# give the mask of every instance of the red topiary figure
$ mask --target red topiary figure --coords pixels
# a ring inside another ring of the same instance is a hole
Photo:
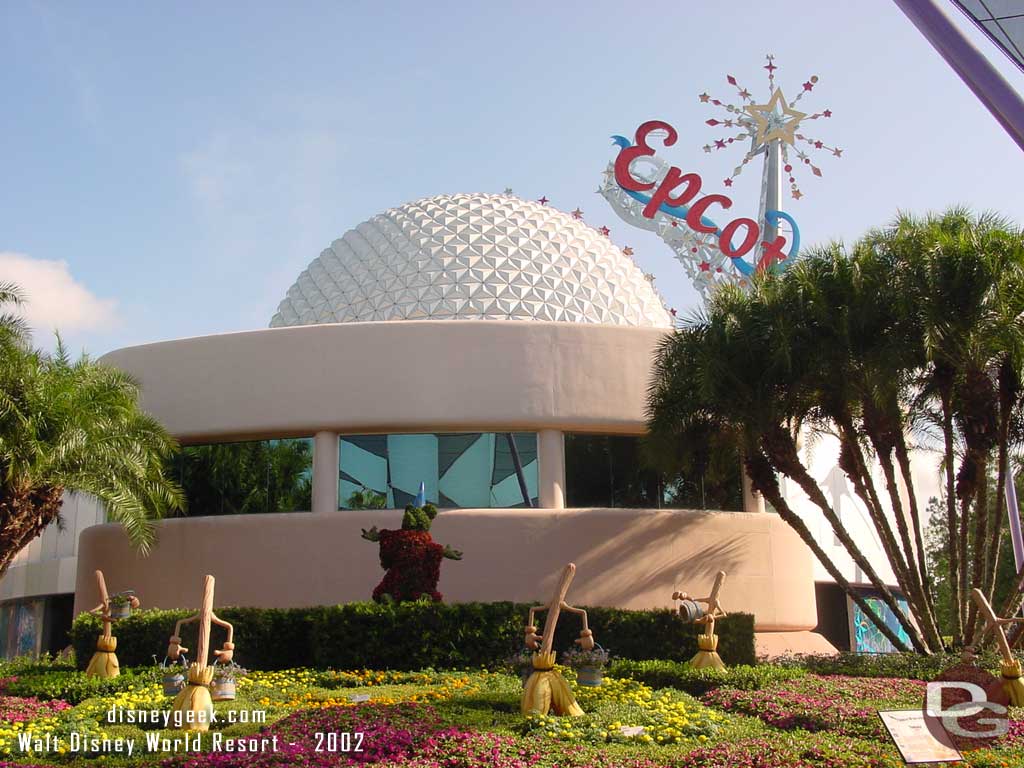
[[[375,601],[381,602],[389,598],[395,601],[414,601],[426,596],[435,601],[441,601],[442,596],[437,590],[442,558],[461,560],[462,553],[434,542],[429,532],[430,525],[437,513],[436,507],[428,503],[421,508],[410,504],[406,507],[401,530],[378,530],[375,526],[362,532],[363,538],[380,544],[380,564],[386,571],[384,577],[374,590],[372,596]]]

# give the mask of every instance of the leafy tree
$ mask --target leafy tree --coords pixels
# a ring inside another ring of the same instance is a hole
[[[387,506],[387,498],[386,494],[376,492],[372,489],[363,486],[358,490],[353,492],[349,497],[347,504],[347,508],[355,510],[370,509],[385,509]]]
[[[0,313],[0,577],[18,552],[55,520],[59,522],[63,495],[67,490],[90,494],[103,502],[109,518],[121,523],[133,544],[146,553],[154,541],[154,522],[166,514],[183,508],[183,497],[177,485],[169,479],[163,467],[176,448],[175,442],[162,426],[138,407],[139,386],[129,375],[84,356],[73,362],[59,338],[53,355],[31,347],[27,327],[12,311],[24,301],[20,291],[9,283],[0,285],[0,307],[13,310]]]
[[[174,473],[185,490],[192,515],[247,514],[309,510],[311,506],[311,481],[310,472],[312,449],[310,441],[303,438],[191,446],[184,448],[174,461]]]
[[[925,532],[925,543],[931,579],[931,589],[935,595],[936,607],[936,616],[940,629],[945,636],[952,636],[955,623],[952,608],[951,594],[955,588],[949,577],[950,550],[946,517],[946,504],[944,499],[931,497],[926,510],[928,522]],[[1008,525],[1001,529],[1001,544],[996,579],[993,592],[993,603],[1001,605],[1012,599],[1017,588],[1016,570]],[[976,543],[970,540],[968,548],[968,559],[973,560],[976,555]],[[1024,487],[1018,479],[1018,494],[1024,493]],[[993,483],[988,493],[993,496],[996,492]]]
[[[1000,488],[1021,418],[1021,369],[1024,346],[1024,234],[1000,218],[954,209],[933,217],[900,216],[892,225],[873,232],[848,249],[838,243],[814,250],[782,275],[760,275],[747,292],[731,287],[718,292],[706,309],[660,347],[649,397],[649,427],[658,441],[686,443],[716,435],[720,445],[738,447],[753,484],[798,533],[837,582],[859,604],[863,602],[780,494],[778,476],[789,478],[819,508],[841,544],[898,619],[915,649],[926,652],[942,648],[919,504],[913,489],[911,469],[912,433],[942,444],[947,485],[947,535],[950,542],[950,610],[956,643],[976,641],[980,627],[968,601],[968,584],[992,596],[999,557],[1004,509],[1002,494],[988,494],[990,473]],[[801,435],[830,434],[839,440],[839,463],[868,514],[911,613],[904,616],[890,589],[859,548],[799,454]],[[904,645],[869,606],[860,607],[897,648]]]

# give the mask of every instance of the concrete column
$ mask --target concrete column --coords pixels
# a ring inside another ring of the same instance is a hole
[[[312,512],[317,513],[335,512],[338,508],[339,471],[339,433],[322,431],[314,434],[312,492]]]
[[[745,468],[741,466],[742,481],[743,503],[744,512],[753,513],[765,513],[765,505],[763,495],[752,488],[752,482]]]
[[[562,431],[549,429],[538,431],[538,502],[541,509],[565,509],[565,471],[564,438]]]

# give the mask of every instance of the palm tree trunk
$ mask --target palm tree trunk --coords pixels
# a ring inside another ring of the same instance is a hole
[[[884,474],[894,516],[906,556],[905,562],[908,579],[907,586],[901,585],[908,597],[908,602],[932,649],[939,650],[942,646],[941,635],[929,601],[926,595],[914,557],[914,551],[896,479],[895,467],[892,460],[892,451],[886,451],[884,446],[876,445],[876,453]],[[908,489],[911,494],[913,489]]]
[[[946,486],[947,535],[949,544],[950,596],[954,646],[961,647],[964,643],[964,618],[963,609],[966,592],[962,580],[961,549],[959,545],[955,484],[953,415],[949,387],[943,385],[940,394],[942,412],[945,462],[944,463]]]
[[[875,490],[851,419],[848,413],[833,414],[833,419],[839,427],[841,446],[839,464],[854,485],[855,492],[865,505],[878,534],[899,586],[907,598],[908,606],[918,626],[924,630],[929,647],[936,650],[942,647],[941,635],[930,604],[922,590],[916,588],[910,574],[911,569],[902,554],[888,519]]]
[[[834,532],[855,563],[881,595],[883,600],[903,627],[916,649],[925,654],[930,650],[916,626],[905,616],[888,587],[858,547],[817,484],[800,461],[792,437],[785,429],[779,427],[762,437],[762,444],[767,457],[777,470],[794,480],[822,512],[832,527]]]
[[[984,591],[990,600],[993,598],[1002,540],[1002,532],[1006,503],[1005,488],[1009,459],[1009,433],[1013,402],[1016,398],[1015,386],[1007,381],[1012,374],[1005,374],[1005,365],[1000,370],[999,386],[1000,396],[1000,417],[998,431],[998,441],[996,494],[991,533],[988,546],[988,569]]]
[[[960,589],[965,598],[960,607],[964,636],[965,641],[971,636],[969,621],[969,602],[966,597],[969,593],[968,545],[970,532],[969,525],[969,516],[972,497],[966,497],[960,500],[960,510],[958,538],[953,546],[959,548],[961,566],[959,575],[960,581]]]
[[[855,590],[832,560],[824,551],[811,533],[802,519],[791,509],[781,493],[771,465],[760,451],[748,451],[744,453],[746,468],[753,486],[769,501],[780,516],[797,534],[813,553],[832,578],[876,627],[892,644],[897,651],[906,652],[910,650],[906,645],[867,602],[859,592]]]
[[[911,523],[913,527],[918,566],[922,579],[926,597],[931,605],[932,596],[920,514],[913,483],[911,464],[908,449],[904,437],[901,433],[896,442],[895,450],[903,481],[908,490]]]
[[[979,480],[975,496],[974,558],[971,583],[972,588],[983,589],[988,576],[988,537],[990,512],[988,501],[988,455],[979,462],[978,475]],[[977,606],[972,600],[968,623],[969,629],[965,636],[972,638],[971,643],[976,642],[979,629]]]
[[[0,491],[0,579],[6,573],[13,560],[22,549],[43,532],[50,523],[57,519],[62,503],[63,487],[42,487],[23,491],[4,488]]]

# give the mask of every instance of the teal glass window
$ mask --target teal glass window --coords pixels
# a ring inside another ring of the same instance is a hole
[[[427,433],[423,434],[350,435],[340,437],[339,456],[339,509],[370,507],[402,508],[416,497],[421,481],[425,487],[426,500],[441,508],[501,508],[537,506],[538,466],[536,433]]]

